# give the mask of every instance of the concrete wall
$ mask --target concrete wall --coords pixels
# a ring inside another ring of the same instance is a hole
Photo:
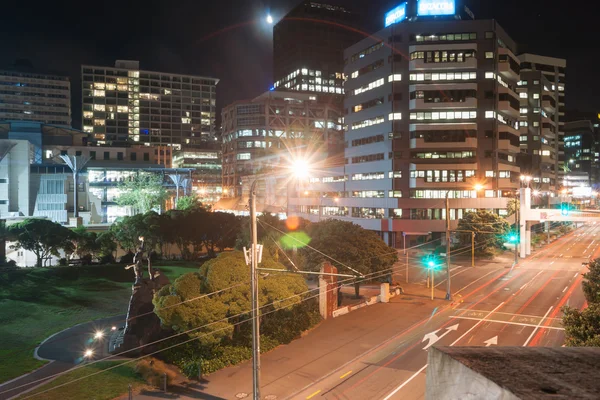
[[[452,357],[436,348],[433,347],[428,350],[428,366],[426,372],[426,400],[454,400],[477,399],[512,400],[517,400],[520,398],[474,371]]]

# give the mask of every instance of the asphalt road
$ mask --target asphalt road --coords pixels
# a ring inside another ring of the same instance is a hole
[[[560,323],[562,305],[583,308],[585,300],[581,288],[582,273],[586,270],[581,264],[600,255],[600,224],[586,226],[556,241],[541,251],[520,262],[513,268],[503,268],[480,270],[473,268],[455,270],[452,285],[455,292],[454,303],[451,307],[441,308],[431,317],[398,334],[395,338],[355,361],[333,370],[325,377],[286,397],[290,399],[423,399],[425,395],[425,381],[427,350],[431,345],[454,346],[562,346],[565,335]]]

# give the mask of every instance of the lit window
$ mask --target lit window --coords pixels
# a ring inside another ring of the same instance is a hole
[[[84,111],[83,113],[83,117],[86,118],[93,118],[93,112],[91,111]]]
[[[105,83],[96,82],[95,84],[94,82],[94,88],[97,89],[105,89]]]
[[[93,96],[96,97],[105,97],[105,90],[99,90],[95,89],[94,91],[93,89]]]
[[[191,118],[186,117],[182,117],[181,120],[182,123],[186,124],[190,124],[191,122]]]
[[[84,126],[83,129],[84,132],[89,133],[93,132],[93,127],[91,126]]]
[[[46,150],[45,154],[45,158],[47,159],[51,159],[53,157],[53,153],[52,150]]]
[[[94,125],[97,126],[104,126],[105,124],[105,120],[101,119],[95,119],[94,121]]]
[[[527,98],[527,92],[520,92],[519,95],[519,97],[524,99]]]
[[[237,156],[237,160],[250,160],[251,158],[251,153],[238,153]]]
[[[105,111],[105,105],[101,104],[94,104],[94,110],[97,111]]]
[[[540,96],[539,93],[534,93],[533,95],[533,99],[539,99]]]
[[[495,112],[493,111],[486,111],[485,114],[485,118],[494,118],[495,114]]]
[[[494,72],[486,72],[485,74],[485,78],[488,79],[493,79],[495,76]]]
[[[390,113],[389,116],[389,120],[401,120],[402,118],[402,117],[401,113]]]
[[[492,190],[485,190],[485,197],[490,198],[494,197],[494,191]]]
[[[359,71],[355,71],[351,74],[351,78],[357,78],[359,74]]]
[[[520,108],[520,113],[523,114],[527,114],[528,112],[528,108],[524,107]]]
[[[127,91],[127,85],[125,84],[120,84],[118,85],[117,86],[117,90],[122,91]]]
[[[116,90],[116,84],[107,83],[106,85],[106,89],[109,90]]]
[[[173,92],[169,89],[165,89],[163,91],[165,96],[166,95],[171,95],[172,93]]]
[[[494,175],[494,171],[485,171],[485,177],[494,177],[495,173]]]
[[[521,127],[526,127],[528,126],[528,122],[526,121],[520,121],[519,124]]]
[[[388,82],[401,81],[401,74],[393,74],[388,77]]]
[[[485,57],[486,59],[490,59],[494,58],[494,53],[492,52],[485,52]]]
[[[534,127],[539,127],[539,122],[538,121],[534,121],[533,124]]]
[[[124,113],[128,112],[129,110],[128,111],[128,106],[117,106],[117,112]]]
[[[542,150],[541,153],[542,156],[550,156],[550,151],[548,150]]]

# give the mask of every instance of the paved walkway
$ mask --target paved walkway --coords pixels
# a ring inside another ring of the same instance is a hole
[[[106,357],[108,348],[107,341],[112,326],[124,323],[125,315],[120,315],[77,325],[73,327],[60,332],[46,339],[38,348],[36,353],[37,357],[51,361],[51,362],[29,374],[24,375],[16,379],[0,385],[0,400],[6,400],[28,391],[45,382],[56,374],[69,370],[83,361],[82,349],[92,349],[96,358]],[[94,333],[99,330],[105,332],[105,339],[100,341],[92,340]]]

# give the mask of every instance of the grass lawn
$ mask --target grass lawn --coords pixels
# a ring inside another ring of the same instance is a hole
[[[35,399],[54,400],[77,399],[102,400],[110,400],[127,393],[128,385],[131,384],[134,390],[147,386],[145,382],[134,372],[134,363],[122,365],[107,371],[92,376],[88,376],[121,363],[120,362],[102,362],[81,368],[68,373],[41,387],[31,392],[24,394],[16,399],[30,398]],[[84,378],[77,382],[69,383],[79,378]]]
[[[39,268],[21,269],[9,272],[0,272],[0,383],[28,372],[44,364],[32,357],[34,348],[43,340],[54,333],[77,324],[105,317],[126,313],[133,280],[133,272],[124,270],[123,265]],[[157,265],[172,281],[182,274],[197,271],[199,263],[170,262],[166,266]]]

